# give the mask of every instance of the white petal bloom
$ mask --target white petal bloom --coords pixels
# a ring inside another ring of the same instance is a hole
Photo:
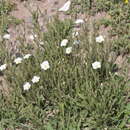
[[[66,50],[66,54],[70,54],[72,51],[72,47],[67,47]]]
[[[24,59],[28,59],[31,55],[32,54],[27,54],[22,58]]]
[[[29,38],[30,40],[34,40],[34,36],[32,35],[30,35]]]
[[[75,24],[83,24],[84,22],[84,20],[82,19],[77,19],[75,22]]]
[[[0,71],[2,71],[6,69],[8,67],[6,66],[8,65],[4,64],[0,66]]]
[[[63,39],[61,42],[60,46],[63,47],[61,46],[66,46],[68,42],[68,40],[67,39]]]
[[[47,61],[43,61],[45,62],[42,62],[40,66],[41,66],[41,69],[46,70],[50,68],[49,62]]]
[[[40,81],[40,77],[38,76],[34,76],[32,79],[33,84],[34,83],[38,83]]]
[[[26,91],[28,91],[30,89],[31,85],[29,82],[27,82],[23,85],[23,89]]]
[[[65,12],[69,10],[71,3],[71,1],[70,0],[66,2],[58,11],[63,12]]]
[[[21,57],[17,57],[14,61],[15,64],[20,64],[21,63],[23,59]]]
[[[92,64],[93,69],[97,69],[101,68],[101,63],[97,61],[96,61],[93,63]]]
[[[43,45],[44,45],[44,42],[41,42],[38,44]]]
[[[35,33],[34,37],[37,38],[37,35]]]
[[[32,35],[32,34],[28,36],[29,40],[33,40],[32,41],[37,37],[36,33],[35,35]]]
[[[10,34],[5,34],[3,37],[3,39],[9,40],[10,38]]]
[[[96,42],[98,43],[102,43],[104,41],[104,37],[101,35],[97,37],[96,38]]]

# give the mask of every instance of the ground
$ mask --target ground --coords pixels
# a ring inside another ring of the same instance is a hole
[[[9,5],[7,1],[1,2],[0,9],[0,26],[1,30],[0,47],[0,98],[1,102],[0,107],[0,129],[17,130],[66,130],[129,130],[130,122],[129,118],[130,114],[130,87],[130,47],[129,43],[130,27],[130,23],[129,19],[130,15],[130,3],[126,4],[123,0],[119,1],[93,0],[95,1],[85,0],[71,0],[71,5],[68,11],[62,12],[58,11],[68,0],[9,0]],[[78,19],[82,19],[84,23],[77,24],[74,22]],[[102,37],[101,41],[96,40]],[[5,69],[2,65],[6,65]],[[64,40],[66,43],[62,44]]]
[[[65,0],[59,0],[61,1],[55,0],[30,0],[24,1],[16,0],[12,0],[13,3],[16,4],[16,9],[10,12],[10,15],[14,17],[24,21],[25,31],[28,34],[25,36],[28,36],[30,32],[32,32],[33,31],[29,29],[32,27],[32,16],[31,12],[35,11],[38,9],[40,9],[41,13],[41,15],[39,19],[39,22],[40,26],[43,26],[43,30],[41,31],[45,31],[46,25],[46,21],[50,19],[55,15],[58,15],[61,20],[63,20],[67,18],[71,18],[71,16],[66,14],[62,12],[58,12],[58,10],[65,2]],[[104,18],[105,19],[111,19],[111,18],[105,11],[103,12],[97,13],[97,14],[91,17],[90,17],[87,15],[83,14],[79,14],[79,16],[77,17],[85,19],[88,23],[89,24],[96,21],[97,22]],[[11,26],[8,30],[12,36],[13,51],[16,43],[17,36],[19,36],[19,32],[21,35],[23,31],[23,29],[20,24],[19,26],[15,27],[13,27]],[[130,65],[127,65],[126,57],[130,57],[128,56],[130,55],[122,56],[122,54],[118,56],[115,62],[115,63],[119,65],[119,68],[122,68],[123,66],[127,67]],[[109,27],[100,26],[99,32],[97,32],[101,35],[105,35],[103,36],[107,39],[111,39],[111,37],[109,35],[109,31],[111,31],[111,28]],[[130,74],[130,72],[128,72],[128,77]],[[126,62],[124,62],[125,60]],[[92,27],[91,28],[92,30]]]

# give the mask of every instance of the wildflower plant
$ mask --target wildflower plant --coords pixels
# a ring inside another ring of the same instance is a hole
[[[8,66],[8,70],[6,70],[6,78],[9,85],[12,89],[9,102],[16,107],[14,110],[15,115],[17,115],[13,120],[19,124],[19,127],[24,128],[23,124],[30,123],[29,127],[40,129],[44,129],[50,125],[54,129],[76,128],[79,129],[88,127],[91,128],[104,128],[109,125],[109,127],[118,122],[116,118],[122,109],[125,100],[124,93],[125,93],[124,89],[125,81],[115,77],[111,65],[108,61],[108,56],[111,49],[103,38],[103,43],[97,43],[93,35],[92,42],[90,44],[87,25],[83,27],[84,32],[79,38],[80,44],[74,45],[72,37],[72,28],[73,23],[66,21],[62,21],[55,19],[52,23],[48,24],[48,31],[44,35],[43,39],[44,43],[43,46],[39,46],[39,48],[35,48],[35,53],[28,52],[27,55],[23,54],[18,61],[15,58],[16,64],[12,63],[12,64]],[[61,46],[60,42],[64,40],[66,38],[67,43],[65,47]],[[8,123],[4,122],[4,125],[8,127]],[[9,120],[13,118],[9,115]],[[43,53],[42,48],[45,48]],[[17,113],[17,108],[20,110]]]
[[[111,40],[107,40],[101,35],[97,34],[97,32],[90,33],[91,31],[87,23],[81,19],[76,23],[70,20],[61,21],[55,16],[47,25],[47,31],[42,33],[38,24],[37,19],[34,19],[34,35],[30,36],[33,43],[31,45],[33,49],[31,49],[23,45],[20,49],[20,56],[13,57],[4,52],[2,53],[2,49],[5,49],[5,44],[0,44],[2,45],[0,53],[1,59],[0,69],[3,74],[8,86],[11,90],[9,95],[7,96],[0,93],[1,104],[0,105],[0,126],[2,129],[7,128],[18,129],[16,128],[25,129],[39,129],[70,130],[74,129],[78,130],[93,129],[98,129],[100,130],[108,128],[109,129],[124,128],[123,120],[128,118],[125,115],[126,111],[126,107],[125,107],[127,99],[127,77],[123,77],[115,74],[114,61],[109,61],[110,52],[113,50],[113,43]],[[80,35],[73,36],[73,31],[76,24],[82,24]],[[8,42],[8,37],[0,43]],[[95,23],[92,23],[95,31]],[[87,4],[87,1],[82,1]]]

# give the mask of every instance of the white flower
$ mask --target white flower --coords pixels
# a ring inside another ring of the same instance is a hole
[[[27,54],[22,58],[24,59],[28,59],[31,55],[32,54]]]
[[[8,65],[4,64],[0,66],[0,71],[2,71],[6,69],[8,67],[6,66]]]
[[[29,82],[27,82],[23,85],[23,89],[26,91],[27,90],[28,91],[30,89],[31,85]]]
[[[81,44],[80,43],[80,41],[78,40],[76,40],[72,43],[75,45]]]
[[[93,69],[96,69],[101,68],[101,63],[97,61],[96,61],[93,63],[92,64]]]
[[[83,24],[84,22],[84,20],[82,19],[77,19],[75,22],[75,24]]]
[[[71,3],[71,1],[70,0],[66,2],[59,10],[59,11],[64,12],[68,11],[70,7]]]
[[[39,82],[40,78],[39,76],[35,76],[32,78],[32,82],[35,83]]]
[[[34,37],[37,38],[37,35],[35,33]]]
[[[79,34],[79,32],[77,31],[75,32],[73,32],[72,35],[73,38],[78,36]]]
[[[30,35],[29,38],[30,40],[34,40],[34,36],[32,35]]]
[[[34,35],[31,34],[31,36],[30,34],[28,38],[33,41],[37,36],[36,34]]]
[[[21,63],[23,59],[21,57],[17,57],[14,61],[15,64],[20,64]]]
[[[4,39],[9,40],[10,38],[10,34],[5,34],[3,37]]]
[[[96,42],[98,43],[102,43],[104,41],[104,37],[101,35],[97,37],[96,38]]]
[[[47,61],[43,61],[45,62],[42,62],[40,66],[41,66],[41,69],[46,70],[50,68],[49,62]]]
[[[67,47],[66,50],[66,54],[70,54],[72,51],[72,47]]]
[[[40,45],[44,45],[44,42],[40,42]]]
[[[63,47],[61,46],[66,46],[68,42],[68,40],[67,39],[63,39],[61,42],[60,46]]]

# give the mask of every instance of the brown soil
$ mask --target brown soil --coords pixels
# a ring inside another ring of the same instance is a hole
[[[71,18],[71,16],[67,15],[66,15],[62,12],[58,12],[58,9],[64,4],[66,0],[59,0],[61,1],[55,0],[28,0],[24,1],[18,0],[12,0],[10,1],[16,5],[15,11],[14,9],[10,14],[12,16],[23,21],[23,23],[19,25],[15,26],[11,25],[10,26],[8,30],[8,31],[11,35],[11,40],[10,38],[12,48],[14,51],[14,48],[18,48],[16,46],[17,38],[18,40],[19,36],[23,36],[25,34],[27,40],[28,35],[32,34],[33,32],[32,30],[33,26],[32,21],[32,16],[31,12],[33,12],[37,10],[40,10],[40,13],[38,21],[39,21],[39,25],[40,25],[42,30],[40,31],[44,31],[46,30],[45,26],[47,21],[49,21],[54,15],[58,15],[60,19],[64,20],[66,18]]]
[[[60,18],[64,19],[67,16],[62,13],[59,13],[57,11],[65,2],[65,0],[59,0],[61,1],[55,0],[38,0],[40,1],[36,0],[29,0],[22,2],[18,0],[13,0],[13,3],[15,3],[17,7],[17,9],[11,12],[11,15],[16,17],[17,18],[22,19],[26,22],[29,22],[31,18],[31,15],[30,11],[37,11],[35,10],[40,9],[41,13],[44,14],[48,17],[50,17],[57,13],[59,14]]]

